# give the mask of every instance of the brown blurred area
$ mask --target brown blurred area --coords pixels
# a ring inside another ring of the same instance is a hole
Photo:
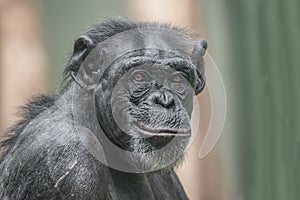
[[[39,20],[39,11],[33,0],[0,0],[0,136],[3,135],[4,131],[16,121],[16,108],[26,102],[31,95],[38,93],[45,93],[47,90],[47,58],[45,52],[43,39],[41,22]],[[208,90],[205,88],[204,92],[198,96],[198,100],[201,106],[201,122],[198,137],[191,146],[184,164],[177,171],[187,193],[191,200],[227,200],[230,195],[225,188],[224,173],[222,165],[222,160],[219,147],[215,148],[211,154],[203,160],[199,160],[198,156],[202,140],[208,127],[210,120],[210,102]],[[201,33],[205,28],[202,21],[201,11],[196,1],[190,0],[181,1],[175,0],[127,0],[126,7],[129,17],[143,20],[156,21],[171,22],[178,25],[190,27],[200,33],[199,38],[201,37]]]
[[[0,0],[0,82],[0,132],[1,134],[16,121],[16,117],[17,107],[22,105],[34,94],[43,92],[47,87],[47,76],[46,59],[41,36],[41,27],[34,1],[27,0],[19,1]]]

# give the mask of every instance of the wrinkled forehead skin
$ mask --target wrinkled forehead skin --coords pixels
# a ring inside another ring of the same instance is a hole
[[[102,49],[105,55],[109,60],[113,60],[117,57],[127,52],[128,52],[140,49],[158,49],[173,52],[187,59],[188,59],[191,52],[193,43],[192,40],[185,35],[177,31],[165,28],[139,28],[126,31],[113,36],[100,43],[98,46],[98,48]]]
[[[194,42],[188,35],[178,31],[166,28],[148,27],[144,28],[138,28],[125,31],[110,37],[97,45],[86,58],[82,65],[93,65],[87,68],[93,68],[94,71],[97,67],[97,80],[93,80],[96,82],[100,79],[104,72],[112,63],[125,55],[138,50],[144,52],[143,56],[153,60],[155,62],[162,58],[166,59],[167,58],[179,58],[186,61],[186,64],[190,67],[195,68],[191,62],[190,56],[193,48]],[[160,53],[164,53],[164,55],[159,55]]]

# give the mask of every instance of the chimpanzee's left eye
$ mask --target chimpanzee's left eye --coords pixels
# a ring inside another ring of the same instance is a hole
[[[181,95],[185,93],[187,91],[188,83],[186,79],[185,81],[185,77],[180,73],[175,73],[174,75],[173,73],[169,79],[172,90]]]
[[[172,77],[172,81],[176,83],[180,83],[183,82],[183,78],[182,75],[178,74],[176,74]]]

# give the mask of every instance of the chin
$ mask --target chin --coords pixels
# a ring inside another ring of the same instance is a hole
[[[190,137],[174,136],[154,136],[146,138],[137,137],[133,137],[132,139],[130,148],[132,149],[131,160],[135,165],[139,167],[145,171],[155,171],[165,169],[171,169],[179,165],[183,162],[185,156],[185,152],[190,141]]]

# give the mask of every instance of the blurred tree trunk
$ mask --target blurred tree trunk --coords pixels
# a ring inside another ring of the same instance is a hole
[[[191,146],[184,163],[177,171],[178,174],[188,195],[191,200],[226,200],[223,186],[224,182],[223,181],[222,168],[219,150],[216,148],[213,153],[203,160],[199,160],[199,153],[201,144],[210,121],[211,112],[210,107],[210,99],[207,88],[199,95],[198,100],[201,107],[201,118],[199,134]],[[198,32],[200,27],[202,30],[202,16],[199,16],[199,4],[195,4],[195,2],[191,0],[182,1],[172,0],[127,0],[128,4],[127,4],[129,15],[135,18],[149,21],[170,22],[178,25],[195,28]]]
[[[31,95],[41,91],[46,88],[46,78],[45,57],[42,42],[41,44],[39,17],[35,4],[36,1],[30,0],[0,0],[0,137],[6,128],[12,125],[16,118],[17,107],[25,103]]]
[[[281,200],[285,199],[294,200],[299,199],[300,195],[299,185],[300,171],[300,105],[300,55],[300,0],[275,1],[269,0],[265,1],[257,0],[245,1],[229,0],[228,14],[231,22],[231,44],[233,56],[232,67],[235,72],[232,76],[239,76],[239,89],[238,120],[240,125],[236,134],[240,142],[240,161],[242,190],[246,200],[260,199],[269,200]]]

